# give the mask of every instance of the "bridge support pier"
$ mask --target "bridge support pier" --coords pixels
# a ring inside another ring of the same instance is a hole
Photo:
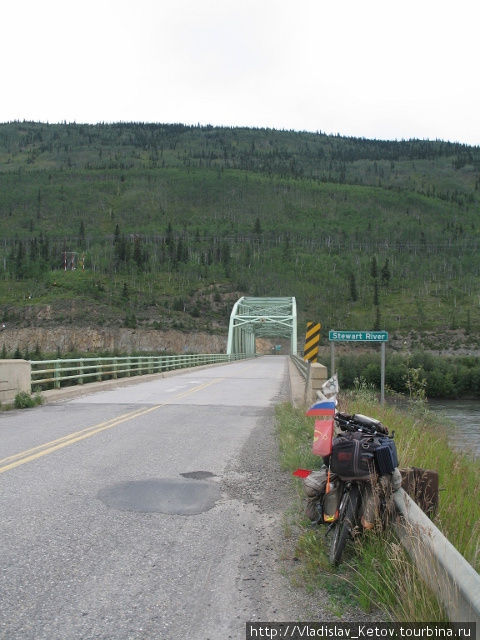
[[[307,376],[305,386],[305,395],[304,400],[306,405],[312,404],[317,398],[316,392],[321,389],[328,376],[328,370],[324,365],[317,363],[309,363],[308,365]]]
[[[18,359],[6,359],[0,361],[0,403],[12,403],[19,392],[25,392],[30,393],[31,389],[31,365],[29,361]]]

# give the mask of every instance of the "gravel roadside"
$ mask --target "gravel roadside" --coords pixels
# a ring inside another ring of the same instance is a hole
[[[231,497],[253,508],[256,513],[257,526],[252,531],[249,553],[243,558],[238,588],[240,594],[237,618],[242,618],[246,621],[294,621],[377,622],[382,619],[380,613],[367,614],[354,606],[346,608],[338,616],[338,611],[333,612],[330,596],[322,590],[311,593],[301,586],[294,586],[294,578],[299,566],[295,550],[298,531],[293,525],[290,536],[286,536],[288,513],[295,501],[295,490],[289,473],[281,470],[279,462],[279,453],[274,424],[274,405],[261,419],[243,449],[237,463],[224,475],[223,490]],[[277,398],[274,404],[290,400],[291,385],[287,371],[283,393]]]

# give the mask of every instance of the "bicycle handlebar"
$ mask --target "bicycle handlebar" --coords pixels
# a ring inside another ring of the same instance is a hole
[[[334,417],[335,420],[342,431],[361,432],[371,435],[381,434],[382,435],[388,435],[388,429],[380,422],[366,416],[341,414],[337,412]]]

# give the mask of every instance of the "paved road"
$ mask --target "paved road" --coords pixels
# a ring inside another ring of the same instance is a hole
[[[272,448],[271,429],[273,406],[286,391],[286,358],[265,357],[88,395],[72,401],[0,414],[0,470],[1,532],[0,637],[9,640],[127,640],[221,640],[243,638],[246,619],[270,619],[277,612],[271,598],[265,598],[272,577],[263,575],[260,543],[269,520],[268,510],[261,515],[262,488],[257,484],[264,457],[267,470],[276,454]]]

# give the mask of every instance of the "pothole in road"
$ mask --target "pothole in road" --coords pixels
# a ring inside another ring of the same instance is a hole
[[[123,482],[100,490],[97,495],[100,500],[108,506],[119,510],[148,513],[159,513],[179,515],[193,515],[202,513],[212,508],[220,496],[220,489],[217,483],[209,482],[203,479],[198,479],[194,482],[187,478],[183,479],[166,478]]]
[[[185,478],[197,480],[203,480],[203,479],[216,477],[214,473],[207,471],[191,471],[193,472],[180,473],[182,474],[179,474]]]

